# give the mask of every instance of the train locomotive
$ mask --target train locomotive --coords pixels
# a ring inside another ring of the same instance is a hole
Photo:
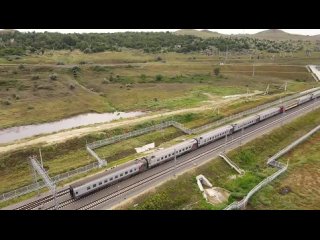
[[[146,156],[107,170],[104,172],[92,177],[85,179],[70,185],[70,193],[73,198],[77,199],[103,188],[113,185],[118,182],[126,179],[164,163],[172,160],[176,157],[180,156],[204,146],[233,133],[241,130],[279,114],[283,113],[288,110],[310,101],[319,97],[320,97],[320,91],[316,91],[283,104],[280,106],[270,108],[253,115],[247,117],[236,121],[228,125],[226,125],[202,134],[197,137],[185,141],[165,149],[158,150]]]

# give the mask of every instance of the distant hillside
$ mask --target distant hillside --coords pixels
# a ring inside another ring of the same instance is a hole
[[[256,33],[257,34],[239,34],[233,35],[221,34],[217,32],[213,32],[208,30],[204,30],[200,31],[192,29],[183,29],[175,32],[175,34],[180,35],[190,35],[200,37],[206,39],[206,38],[215,37],[225,36],[234,37],[247,37],[277,41],[294,40],[302,40],[306,41],[307,40],[311,41],[320,40],[320,33],[319,35],[311,36],[295,34],[291,34],[281,30],[276,29],[272,29]]]
[[[223,34],[221,34],[217,32],[213,32],[208,30],[202,30],[200,31],[192,29],[182,29],[175,32],[174,33],[174,34],[179,35],[190,35],[203,38],[205,39],[206,38],[215,37],[226,36]]]
[[[304,35],[292,34],[285,32],[281,30],[275,29],[272,29],[264,31],[251,35],[253,37],[261,39],[276,40],[276,41],[281,40],[313,40],[313,37]]]

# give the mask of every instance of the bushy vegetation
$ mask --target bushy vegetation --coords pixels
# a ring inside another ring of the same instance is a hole
[[[107,50],[112,51],[122,51],[123,48],[138,49],[148,53],[169,52],[174,52],[185,53],[197,51],[203,51],[209,49],[219,51],[235,51],[254,50],[267,51],[273,53],[283,51],[290,52],[300,50],[303,48],[302,42],[284,41],[279,42],[268,40],[263,40],[246,37],[221,37],[204,39],[190,35],[178,35],[168,32],[136,32],[114,33],[88,33],[84,34],[74,33],[70,34],[52,33],[47,32],[41,33],[30,32],[26,33],[16,31],[2,34],[0,41],[0,56],[10,56],[15,55],[20,56],[29,53],[34,53],[42,55],[48,50],[71,50],[78,49],[85,53],[91,53],[102,52]],[[161,61],[162,59],[159,55],[155,61]]]

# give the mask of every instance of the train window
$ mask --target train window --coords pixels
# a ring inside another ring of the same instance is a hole
[[[77,195],[78,195],[78,192],[74,193]]]
[[[170,157],[171,155],[172,154],[167,155]]]
[[[119,176],[115,176],[115,179],[119,178],[117,177]]]
[[[167,158],[167,155],[164,157]]]
[[[126,176],[128,173],[128,171],[126,171],[125,174]]]
[[[87,190],[90,190],[91,189],[90,185],[88,188],[87,186]]]
[[[131,174],[132,170],[132,168],[130,171]]]
[[[108,180],[106,180],[108,179],[104,180],[104,183],[107,183]]]
[[[134,171],[136,171],[136,168],[134,168]]]
[[[96,183],[95,185],[94,183],[93,188],[96,187]]]
[[[114,178],[110,178],[109,181],[112,181],[113,179]]]
[[[161,157],[161,160],[163,160],[163,157]]]
[[[99,185],[102,185],[102,182],[99,182]]]
[[[124,174],[120,174],[120,177],[124,176],[122,175]]]

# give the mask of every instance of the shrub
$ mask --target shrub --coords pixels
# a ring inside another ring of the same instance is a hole
[[[11,103],[10,99],[5,99],[7,100],[2,101],[3,104],[9,106],[7,105],[11,105]]]
[[[24,65],[20,64],[18,68],[20,70],[21,70],[25,69]]]
[[[61,61],[57,62],[57,65],[65,65],[65,63]]]
[[[75,67],[72,67],[72,71],[75,72],[80,72],[81,68],[77,66],[73,66]]]
[[[57,80],[58,79],[58,75],[55,73],[52,74],[48,77],[52,80]]]
[[[164,77],[160,74],[159,74],[155,76],[155,80],[157,81],[161,81],[163,78]]]
[[[145,74],[141,74],[140,77],[143,81],[144,80],[146,79],[146,75]]]
[[[12,95],[14,99],[19,100],[20,98],[20,96],[16,94],[14,94]]]
[[[76,87],[72,84],[70,84],[69,88],[71,89],[69,90],[74,90],[75,88]]]
[[[105,77],[102,82],[102,84],[109,84],[111,82],[107,79]]]
[[[215,68],[214,71],[215,76],[219,76],[220,72],[220,68]]]
[[[40,79],[40,76],[38,75],[34,75],[30,78],[33,80],[37,80]]]

